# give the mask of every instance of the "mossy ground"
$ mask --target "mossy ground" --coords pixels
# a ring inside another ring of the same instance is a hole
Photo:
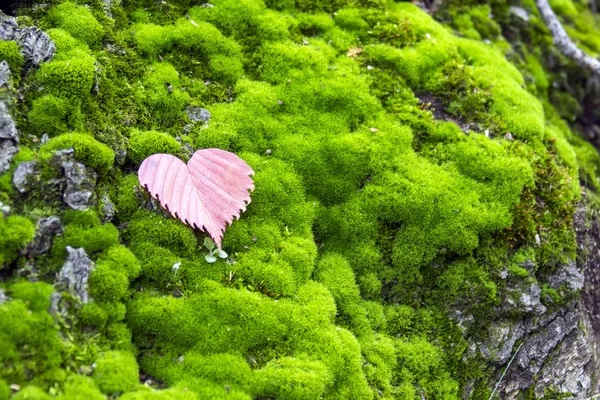
[[[73,147],[75,158],[100,172],[98,186],[113,199],[117,212],[111,223],[100,218],[101,210],[71,211],[44,203],[44,195],[21,197],[9,185],[14,166],[0,179],[1,201],[12,206],[14,215],[0,219],[2,287],[12,300],[0,306],[0,382],[0,399],[7,397],[4,383],[28,386],[12,398],[99,399],[120,394],[122,399],[393,399],[459,399],[467,380],[476,382],[475,395],[488,398],[488,377],[477,360],[463,361],[466,334],[479,336],[490,321],[504,286],[499,272],[507,266],[512,277],[540,280],[575,253],[575,238],[570,223],[583,181],[592,197],[599,187],[600,158],[596,150],[573,133],[550,102],[548,73],[532,49],[521,58],[513,56],[489,5],[468,5],[440,10],[440,19],[450,21],[457,35],[411,3],[232,0],[215,0],[210,8],[186,1],[155,2],[140,0],[113,4],[108,18],[102,2],[58,2],[48,10],[25,9],[21,12],[47,31],[58,46],[54,59],[22,77],[24,100],[18,107],[22,151],[18,159],[47,163],[54,151]],[[230,259],[206,263],[199,234],[161,212],[148,210],[134,171],[146,156],[160,152],[186,157],[184,145],[195,149],[216,147],[235,152],[253,167],[256,190],[246,213],[226,231],[223,242]],[[61,302],[70,311],[51,317],[47,312],[52,285],[26,282],[14,272],[25,264],[18,251],[32,238],[37,217],[59,214],[66,226],[49,253],[36,259],[40,279],[51,282],[66,257],[65,246],[82,247],[96,264],[89,283],[93,301],[84,305],[65,293]],[[465,333],[447,316],[456,307],[475,316],[477,324]],[[208,124],[191,125],[184,110],[189,106],[206,106],[213,116]],[[600,49],[584,20],[575,24],[576,36],[592,52]],[[0,51],[17,76],[23,64],[10,41]],[[568,1],[559,11],[567,19],[584,13]],[[533,277],[519,265],[532,258],[539,265]],[[138,384],[138,373],[152,377],[154,389]],[[44,132],[52,138],[40,147],[37,138]],[[548,44],[547,33],[538,33],[535,39]]]

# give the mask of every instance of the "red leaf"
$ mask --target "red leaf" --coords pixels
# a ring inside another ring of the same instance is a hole
[[[239,218],[240,211],[244,212],[250,200],[249,190],[255,189],[250,175],[255,172],[242,160],[234,154],[220,149],[203,149],[194,153],[187,165],[176,157],[166,154],[154,154],[143,161],[138,172],[140,184],[145,187],[154,198],[174,216],[194,228],[206,231],[212,238],[219,249],[221,249],[221,240],[227,224],[231,224],[234,217]]]

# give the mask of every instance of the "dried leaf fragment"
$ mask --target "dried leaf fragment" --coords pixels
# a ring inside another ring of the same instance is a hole
[[[154,198],[174,216],[194,228],[208,232],[220,251],[223,233],[228,225],[245,210],[250,201],[250,192],[255,188],[251,176],[254,172],[246,163],[233,153],[218,149],[204,149],[195,152],[187,164],[176,157],[166,154],[154,154],[143,161],[138,172],[139,183],[145,187]]]

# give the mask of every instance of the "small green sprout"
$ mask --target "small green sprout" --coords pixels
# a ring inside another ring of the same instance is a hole
[[[205,256],[205,260],[209,263],[213,263],[217,261],[217,257],[224,259],[228,257],[226,252],[217,248],[214,241],[209,237],[204,238],[204,247],[208,248],[209,253]]]

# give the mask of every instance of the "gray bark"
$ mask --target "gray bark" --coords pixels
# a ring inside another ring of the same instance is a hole
[[[550,6],[547,0],[536,0],[537,7],[542,17],[552,34],[554,43],[561,52],[567,57],[571,59],[578,65],[591,71],[600,77],[600,61],[588,55],[574,44],[567,33]]]

